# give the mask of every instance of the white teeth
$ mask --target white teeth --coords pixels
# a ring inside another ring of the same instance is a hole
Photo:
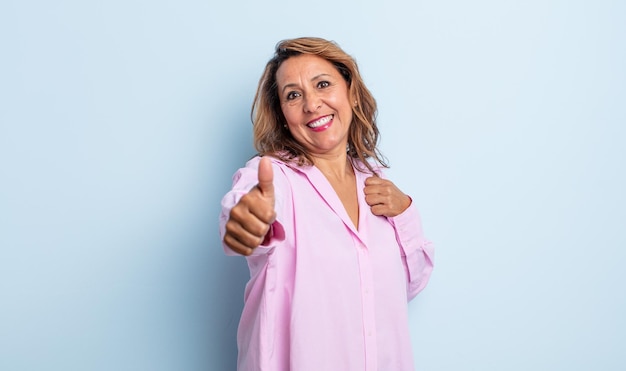
[[[333,115],[329,115],[307,125],[308,127],[312,128],[316,128],[324,125],[328,123],[333,117]]]

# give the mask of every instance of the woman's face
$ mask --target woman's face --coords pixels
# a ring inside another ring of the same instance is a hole
[[[297,142],[304,146],[312,157],[321,156],[327,157],[346,153],[349,128],[352,121],[352,109],[347,83],[333,64],[325,59],[314,55],[304,54],[292,57],[283,62],[277,71],[276,76],[279,97],[282,111],[286,119],[289,130]]]

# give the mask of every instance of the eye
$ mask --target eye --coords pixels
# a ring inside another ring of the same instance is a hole
[[[294,91],[290,92],[289,92],[286,97],[287,100],[292,100],[297,98],[301,95],[297,92]]]
[[[330,84],[328,81],[320,81],[317,85],[318,88],[325,88],[331,85]]]

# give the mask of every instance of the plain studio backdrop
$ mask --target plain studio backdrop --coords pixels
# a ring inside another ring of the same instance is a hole
[[[312,2],[252,1],[83,1],[3,0],[0,9],[0,369],[10,371],[235,370],[236,332],[248,273],[244,259],[222,254],[217,225],[221,197],[230,187],[232,174],[253,155],[249,110],[258,79],[278,40],[302,36],[319,36],[336,41],[357,60],[365,80],[378,101],[382,151],[391,162],[390,177],[414,200],[422,214],[426,233],[436,246],[436,267],[429,286],[409,305],[414,356],[418,370],[626,370],[626,196],[626,3],[619,1],[325,1]]]

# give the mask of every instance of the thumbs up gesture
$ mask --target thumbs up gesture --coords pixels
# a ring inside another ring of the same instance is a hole
[[[274,222],[276,215],[274,207],[275,203],[272,166],[269,158],[262,158],[259,164],[258,173],[258,183],[250,192],[243,196],[235,206],[231,209],[229,219],[226,224],[226,232],[224,236],[224,243],[234,251],[243,255],[250,255],[256,247],[263,243],[270,229],[270,225]]]

